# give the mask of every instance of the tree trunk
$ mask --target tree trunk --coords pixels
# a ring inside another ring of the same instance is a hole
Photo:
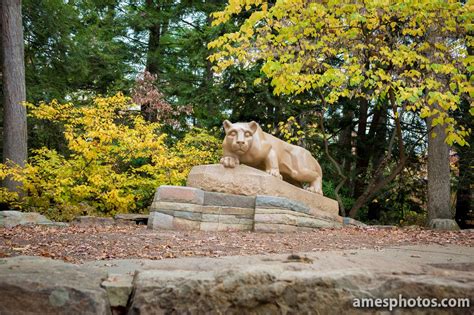
[[[357,134],[356,145],[356,163],[354,185],[354,197],[357,198],[364,192],[366,185],[365,179],[366,175],[367,168],[369,164],[369,156],[370,150],[367,150],[367,146],[366,139],[367,141],[366,133],[368,114],[368,101],[365,99],[359,99],[360,106],[359,113],[359,118]]]
[[[159,57],[160,41],[162,30],[161,31],[162,24],[161,26],[161,21],[154,21],[149,28],[148,50],[147,57],[146,66],[146,70],[151,73],[157,75],[159,70]],[[159,4],[155,6],[153,0],[146,0],[146,9],[150,12],[156,11],[156,14],[160,14],[161,9]]]
[[[474,194],[472,187],[474,182],[474,175],[472,171],[472,165],[474,165],[474,138],[471,134],[468,140],[470,146],[465,146],[457,149],[459,158],[459,169],[458,184],[456,200],[456,213],[455,218],[460,228],[465,229],[474,228],[474,205],[472,201]]]
[[[27,158],[27,133],[26,110],[22,103],[26,100],[24,57],[23,31],[21,9],[21,0],[2,0],[0,13],[2,22],[2,48],[3,80],[4,108],[3,141],[3,159],[23,166]],[[6,178],[4,182],[4,186],[11,190],[17,191],[18,183]]]
[[[430,222],[434,219],[452,219],[450,208],[450,176],[449,153],[449,147],[445,142],[446,137],[444,125],[438,125],[432,128],[431,127],[431,123],[435,116],[433,116],[427,119],[428,129],[432,129],[428,134],[428,221]],[[433,137],[432,132],[433,132],[437,135]]]
[[[473,202],[474,192],[472,183],[474,183],[474,173],[472,170],[472,165],[474,165],[474,137],[471,132],[468,139],[467,139],[469,146],[460,147],[457,149],[459,156],[459,176],[457,193],[456,198],[456,212],[455,219],[459,226],[464,229],[474,228],[474,206]],[[464,114],[463,118],[466,119],[465,124],[468,125],[472,122],[472,118],[469,112],[470,106],[470,102],[468,97],[461,102],[460,108]],[[467,45],[468,56],[474,55],[474,49],[473,45]],[[470,30],[466,37],[467,41],[467,36],[474,37],[474,31]]]
[[[354,117],[354,111],[347,106],[343,106],[343,116],[341,120],[339,125],[341,130],[338,143],[338,150],[340,154],[342,162],[342,166],[344,174],[350,174],[352,168],[352,164],[353,159],[352,154],[352,125]],[[348,186],[351,186],[349,182]]]

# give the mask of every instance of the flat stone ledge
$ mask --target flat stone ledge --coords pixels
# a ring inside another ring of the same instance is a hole
[[[293,211],[300,212],[307,214],[311,213],[310,212],[310,208],[304,204],[287,198],[261,195],[256,195],[255,208],[276,208],[289,209]]]
[[[252,196],[248,196],[225,193],[213,192],[204,191],[204,205],[215,206],[235,207],[250,208],[255,208],[255,201],[256,197]]]
[[[100,287],[100,283],[107,275],[106,271],[96,268],[87,268],[50,259],[39,257],[31,257],[24,256],[0,260],[0,314],[98,314],[111,315],[111,310],[106,291]]]
[[[474,247],[456,246],[424,245],[390,247],[379,250],[365,249],[336,250],[304,253],[280,254],[255,255],[251,256],[199,257],[157,260],[135,259],[118,259],[103,261],[91,261],[78,265],[41,257],[28,257],[24,256],[0,259],[0,314],[166,314],[170,313],[203,314],[311,314],[368,314],[472,314],[474,283]],[[400,294],[405,298],[460,298],[469,300],[471,308],[396,308],[390,313],[387,308],[373,309],[355,308],[352,303],[355,298],[398,298]]]
[[[204,191],[196,188],[184,186],[174,186],[165,185],[158,187],[155,194],[154,201],[164,201],[202,205],[204,200]]]
[[[48,219],[44,216],[38,213],[34,212],[24,212],[13,210],[2,210],[0,213],[0,227],[11,228],[18,225],[35,225],[58,226],[63,227],[69,225],[61,222],[54,222]]]
[[[316,212],[324,212],[330,216],[338,217],[338,203],[334,200],[315,193],[310,192],[283,181],[260,170],[244,165],[240,165],[234,168],[225,168],[219,164],[203,165],[193,167],[188,176],[187,183],[188,186],[198,188],[208,192],[217,192],[240,195],[251,196],[263,195],[267,196],[284,197],[293,200],[297,200]]]

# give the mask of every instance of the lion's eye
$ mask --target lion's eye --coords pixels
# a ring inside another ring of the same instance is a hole
[[[247,137],[249,137],[253,135],[249,132],[246,132],[245,135]]]
[[[228,134],[231,136],[236,136],[236,132],[234,131],[233,131]]]

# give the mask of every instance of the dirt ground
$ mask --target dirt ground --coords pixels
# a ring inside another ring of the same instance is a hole
[[[86,261],[125,258],[163,259],[190,256],[203,256],[214,257],[234,255],[251,255],[277,253],[294,254],[308,252],[344,249],[380,249],[391,246],[432,244],[474,246],[474,231],[433,231],[416,228],[380,228],[374,227],[333,229],[329,228],[316,230],[309,232],[287,233],[223,232],[159,231],[148,230],[144,225],[121,226],[117,225],[108,226],[80,226],[58,227],[36,226],[18,226],[10,229],[0,228],[0,257],[9,257],[23,255],[49,257],[75,263],[81,263]]]

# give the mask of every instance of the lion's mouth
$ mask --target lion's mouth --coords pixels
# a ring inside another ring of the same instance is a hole
[[[243,153],[247,152],[247,148],[248,149],[245,145],[244,147],[240,146],[235,146],[234,149],[235,152],[238,153]]]

